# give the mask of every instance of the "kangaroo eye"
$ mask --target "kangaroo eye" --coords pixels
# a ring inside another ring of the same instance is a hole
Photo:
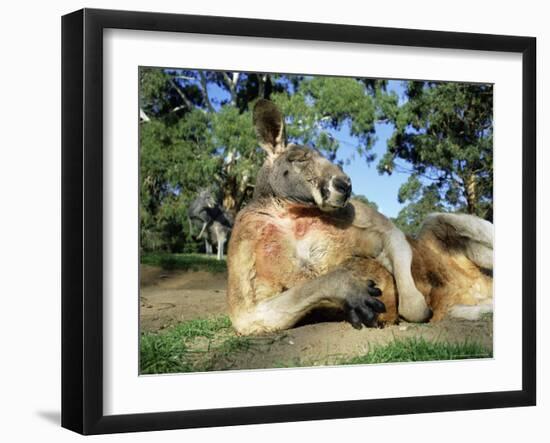
[[[288,176],[289,172],[288,170],[285,170],[283,174],[285,177]]]

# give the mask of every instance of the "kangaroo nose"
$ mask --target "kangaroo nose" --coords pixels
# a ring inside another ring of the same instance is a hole
[[[334,177],[332,181],[333,188],[342,194],[344,194],[348,199],[351,194],[351,182],[349,178],[347,177]]]

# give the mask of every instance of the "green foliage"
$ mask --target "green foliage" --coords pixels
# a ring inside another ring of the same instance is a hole
[[[287,135],[289,139],[299,143],[313,145],[325,153],[329,159],[334,160],[339,147],[338,141],[333,137],[330,131],[340,129],[345,125],[349,127],[350,134],[358,140],[357,152],[368,161],[372,161],[374,157],[370,152],[374,143],[375,123],[377,116],[376,94],[380,95],[382,82],[365,83],[359,79],[332,77],[305,77],[299,84],[299,88],[294,94],[284,93],[275,94],[270,98],[279,105],[287,119]]]
[[[269,98],[279,105],[286,117],[287,135],[290,141],[314,146],[335,162],[340,145],[333,133],[342,129],[349,131],[354,140],[358,161],[372,162],[375,158],[372,148],[376,138],[376,121],[394,125],[394,132],[378,165],[379,173],[405,172],[411,176],[399,192],[398,200],[409,203],[396,220],[411,233],[425,214],[433,210],[461,210],[492,219],[492,86],[452,83],[408,82],[406,101],[401,103],[396,93],[387,90],[387,81],[369,79],[152,68],[142,67],[139,72],[140,98],[140,231],[142,251],[193,252],[200,251],[203,245],[190,234],[186,211],[199,189],[215,184],[221,189],[224,208],[233,215],[251,199],[258,170],[265,157],[257,142],[252,124],[251,109],[259,97]]]
[[[221,165],[221,159],[215,155],[215,150],[212,144],[208,121],[202,112],[196,109],[187,113],[185,117],[169,124],[160,119],[142,123],[140,127],[140,164],[141,186],[140,199],[141,245],[144,250],[182,251],[185,244],[197,243],[190,237],[187,217],[187,208],[193,197],[191,191],[197,191],[205,182],[205,178],[212,180]]]
[[[172,270],[176,269],[183,270],[197,271],[201,270],[213,273],[226,272],[227,268],[226,260],[217,260],[215,256],[210,257],[202,254],[174,253],[169,253],[156,252],[152,253],[141,253],[141,263],[146,265],[159,266],[166,270]]]
[[[192,252],[200,250],[203,245],[191,236],[187,220],[187,209],[200,188],[215,184],[221,187],[224,208],[234,215],[251,198],[257,173],[265,158],[258,146],[252,122],[251,109],[258,97],[270,98],[280,104],[287,118],[288,137],[294,141],[315,146],[334,160],[339,146],[330,131],[347,125],[358,141],[358,153],[369,161],[374,157],[369,152],[374,140],[374,122],[376,118],[376,97],[382,90],[385,83],[358,79],[165,69],[144,67],[140,69],[140,169],[141,179],[140,202],[141,246],[143,251]]]
[[[418,232],[422,223],[428,214],[435,212],[445,212],[446,210],[440,195],[439,190],[436,185],[432,184],[425,186],[414,176],[411,176],[407,182],[400,188],[398,198],[400,202],[411,201],[408,205],[401,209],[397,217],[393,219],[394,224],[404,232],[410,235],[415,236]]]
[[[438,210],[464,211],[491,220],[492,216],[493,160],[492,144],[493,122],[493,98],[492,85],[455,83],[417,82],[407,82],[407,101],[400,106],[388,96],[380,101],[383,114],[394,126],[394,132],[389,141],[386,153],[379,162],[378,168],[381,173],[405,172],[411,175],[409,179],[400,189],[398,198],[400,202],[412,202],[398,217],[400,223],[417,225],[417,221],[428,212]]]

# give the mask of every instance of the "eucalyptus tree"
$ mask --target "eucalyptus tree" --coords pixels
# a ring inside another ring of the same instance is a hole
[[[479,84],[424,82],[407,82],[404,103],[400,103],[397,96],[380,102],[384,118],[394,125],[394,131],[387,144],[386,152],[378,163],[378,170],[385,175],[403,171],[409,177],[399,190],[398,201],[411,203],[398,218],[403,222],[408,219],[414,224],[428,212],[435,210],[463,211],[492,221],[493,201],[493,89],[491,84]]]
[[[287,117],[288,138],[293,142],[313,145],[334,161],[340,145],[334,133],[346,126],[356,142],[355,147],[360,156],[369,161],[373,161],[372,148],[375,137],[375,121],[378,116],[376,96],[383,94],[385,83],[362,79],[257,73],[247,73],[177,69],[142,68],[139,75],[140,89],[140,159],[141,191],[140,195],[142,248],[147,249],[164,249],[174,251],[194,251],[198,246],[188,231],[186,216],[189,205],[201,188],[214,184],[221,189],[224,209],[233,215],[251,198],[257,173],[264,159],[263,151],[258,147],[252,124],[251,109],[257,98],[268,98],[279,104]]]

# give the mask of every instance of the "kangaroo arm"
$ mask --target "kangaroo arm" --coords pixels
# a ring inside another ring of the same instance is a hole
[[[210,222],[204,222],[201,230],[197,238],[200,239],[202,238],[205,231],[209,223]]]
[[[352,276],[348,269],[341,267],[331,272],[300,284],[266,299],[262,300],[245,310],[233,313],[232,320],[234,328],[241,334],[256,334],[277,331],[291,328],[312,309],[322,307],[334,307],[354,311],[355,323],[364,324],[372,323],[377,313],[385,311],[384,304],[373,297],[371,294],[380,295],[380,290],[375,288],[373,284],[358,280]]]

